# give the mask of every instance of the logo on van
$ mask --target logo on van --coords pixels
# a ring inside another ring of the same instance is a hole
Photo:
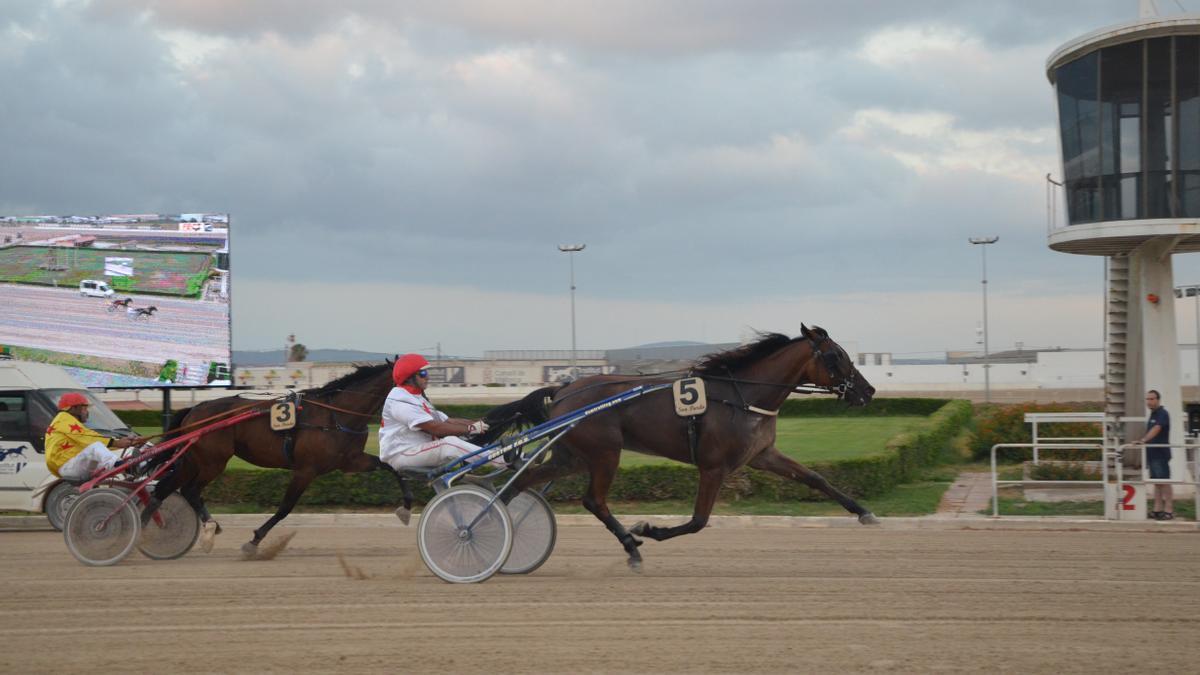
[[[0,448],[0,474],[14,474],[19,473],[24,466],[28,464],[28,461],[23,461],[11,462],[5,461],[11,456],[15,456],[27,460],[27,458],[23,451],[30,449],[30,446],[23,445],[13,448]]]

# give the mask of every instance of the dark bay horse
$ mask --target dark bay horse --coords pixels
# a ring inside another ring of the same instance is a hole
[[[709,409],[695,420],[695,448],[689,440],[688,421],[676,414],[671,389],[649,394],[624,405],[597,414],[580,423],[560,440],[545,463],[528,469],[510,490],[510,494],[567,475],[587,471],[591,480],[582,504],[620,540],[634,569],[640,568],[639,535],[660,541],[701,530],[707,522],[724,479],[743,464],[801,482],[833,498],[865,524],[879,523],[874,515],[816,473],[784,455],[775,446],[777,411],[795,387],[807,385],[825,389],[852,405],[866,405],[876,391],[857,370],[847,354],[822,328],[802,326],[802,335],[794,339],[782,334],[763,334],[758,341],[727,351],[709,355],[696,363],[691,375],[704,379]],[[700,484],[691,521],[675,527],[660,527],[641,521],[628,530],[611,514],[606,501],[623,448],[697,465]],[[516,421],[536,424],[547,419],[542,397],[552,395],[548,417],[557,417],[636,386],[671,381],[650,377],[633,380],[625,376],[605,375],[582,378],[565,386],[542,388],[518,402],[494,409],[486,419],[492,426],[488,436],[495,437]]]
[[[160,481],[154,492],[155,500],[162,501],[177,487],[206,524],[212,520],[200,495],[203,488],[224,471],[233,455],[259,467],[292,469],[292,477],[277,512],[254,532],[253,539],[241,547],[244,554],[253,557],[259,544],[274,525],[288,515],[311,482],[318,476],[337,470],[352,473],[384,469],[397,476],[405,495],[404,514],[411,505],[411,494],[403,478],[377,457],[364,452],[369,422],[378,420],[386,397],[392,386],[392,361],[381,365],[364,366],[321,387],[300,392],[300,407],[296,412],[296,427],[289,432],[273,431],[267,414],[203,435],[182,457],[176,469]],[[274,401],[257,401],[237,396],[230,396],[202,403],[176,413],[170,426],[174,430],[193,425],[203,426],[205,420],[257,405],[266,411]],[[220,532],[218,524],[204,532]],[[147,520],[152,509],[143,512],[143,520]],[[168,432],[167,439],[177,434]]]

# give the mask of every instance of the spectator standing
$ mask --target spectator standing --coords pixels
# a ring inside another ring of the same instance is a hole
[[[1146,434],[1140,439],[1139,444],[1145,445],[1145,457],[1150,479],[1169,479],[1172,453],[1170,446],[1170,419],[1167,410],[1162,406],[1160,393],[1155,390],[1148,390],[1145,400],[1149,411]],[[1153,485],[1154,506],[1148,517],[1158,520],[1174,520],[1173,486],[1168,484],[1157,483]]]

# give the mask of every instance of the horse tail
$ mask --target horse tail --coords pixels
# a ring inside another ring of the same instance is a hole
[[[563,385],[553,385],[536,390],[519,400],[496,407],[487,412],[483,419],[490,426],[486,432],[471,439],[473,443],[481,446],[489,444],[514,427],[525,426],[535,426],[549,420],[547,400],[551,399]]]

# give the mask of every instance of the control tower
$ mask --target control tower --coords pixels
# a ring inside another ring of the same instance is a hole
[[[1056,91],[1059,115],[1066,224],[1051,223],[1047,242],[1052,250],[1073,254],[1107,257],[1105,398],[1108,416],[1145,416],[1144,391],[1156,388],[1176,422],[1172,427],[1172,442],[1182,441],[1184,421],[1174,303],[1173,254],[1200,251],[1200,14],[1158,17],[1153,2],[1143,0],[1139,19],[1095,31],[1062,45],[1048,59],[1045,72]]]

